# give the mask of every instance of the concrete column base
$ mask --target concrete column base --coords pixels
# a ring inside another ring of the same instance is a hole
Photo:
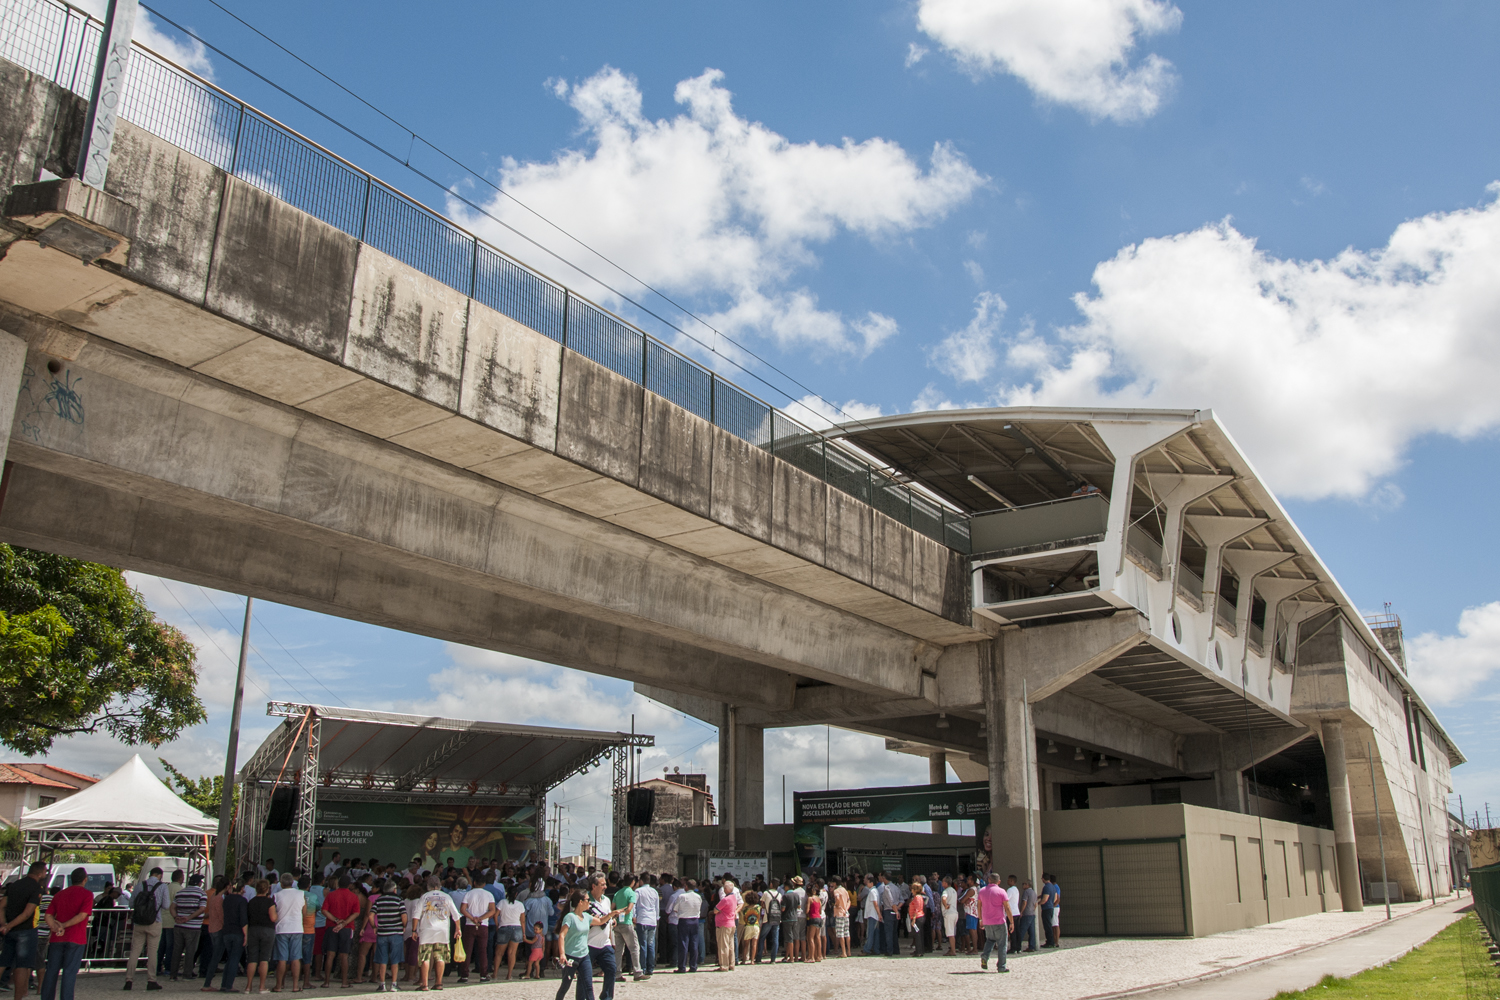
[[[1342,907],[1345,912],[1361,912],[1364,908],[1356,848],[1355,843],[1336,843],[1335,852],[1338,870]]]

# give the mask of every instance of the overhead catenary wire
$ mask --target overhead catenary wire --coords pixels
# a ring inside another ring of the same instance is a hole
[[[592,281],[791,402],[807,408],[799,399],[719,350],[716,344],[707,344],[631,296],[496,216],[488,209],[411,164],[409,154],[401,156],[344,123],[144,2],[140,7],[372,149],[394,161],[454,199],[496,223],[534,247]],[[843,417],[848,423],[865,424],[859,419],[754,352],[571,233],[515,198],[484,176],[412,130],[253,25],[216,2],[209,0],[214,6],[406,132],[414,142],[418,140],[485,185],[492,188],[596,256],[714,334]]]
[[[282,648],[293,661],[310,679],[316,683],[341,705],[345,707],[351,707],[310,670],[287,651],[283,644]],[[290,686],[290,683],[251,640],[249,647],[262,661],[269,669]],[[199,586],[198,588],[205,598],[230,628],[234,627],[225,614],[203,587]],[[270,635],[269,630],[262,624],[262,628]],[[298,692],[300,697],[307,697]],[[261,620],[257,618],[257,624]],[[280,641],[276,640],[279,646]]]
[[[187,616],[219,651],[228,660],[233,661],[234,659],[217,641],[210,630],[205,627],[188,609],[185,604],[172,590],[165,579],[162,579],[163,588],[168,594],[174,600]],[[260,684],[252,678],[247,677],[247,681],[251,683],[269,699],[272,697],[271,693]]]

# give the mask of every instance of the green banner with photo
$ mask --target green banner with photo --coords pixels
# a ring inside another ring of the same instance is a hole
[[[962,820],[988,817],[989,811],[989,787],[987,782],[835,790],[794,793],[795,824],[799,827],[806,825],[899,823],[932,820]]]
[[[416,857],[424,870],[434,870],[451,859],[456,866],[463,868],[471,857],[528,863],[536,858],[535,824],[537,812],[533,806],[476,806],[327,801],[320,797],[315,813],[314,828],[320,866],[337,849],[345,859],[356,857],[367,863],[372,857],[404,868]],[[289,855],[288,832],[265,831],[262,853],[283,859]]]

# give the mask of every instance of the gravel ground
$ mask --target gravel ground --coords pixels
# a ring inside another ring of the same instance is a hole
[[[975,957],[871,958],[831,959],[815,965],[740,966],[734,973],[715,973],[711,962],[696,975],[661,970],[649,981],[622,983],[616,993],[621,1000],[678,997],[765,997],[782,993],[821,1000],[857,995],[862,1000],[904,1000],[914,988],[967,987],[987,997],[1046,997],[1050,1000],[1076,1000],[1166,984],[1254,962],[1337,938],[1384,921],[1384,908],[1372,907],[1360,913],[1323,913],[1197,939],[1064,939],[1061,950],[1010,956],[1011,974],[999,977],[992,969],[984,981]],[[458,987],[450,976],[445,992],[462,991],[467,1000],[535,1000],[554,997],[559,980],[479,984],[475,975],[468,986]],[[122,972],[80,975],[77,992],[81,1000],[102,1000],[104,993],[122,993]],[[348,989],[314,990],[307,997],[348,996],[372,991],[368,984]],[[196,982],[166,983],[162,993],[201,996]],[[1397,914],[1413,912],[1429,904],[1411,903],[1392,906]],[[133,994],[145,995],[145,975],[138,970]]]

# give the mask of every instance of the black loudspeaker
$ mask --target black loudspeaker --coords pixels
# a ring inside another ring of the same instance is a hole
[[[265,829],[273,831],[285,831],[291,828],[297,805],[298,791],[295,787],[279,786],[272,793]]]
[[[628,822],[630,826],[642,827],[651,825],[654,808],[654,790],[647,788],[628,789],[626,802]]]

